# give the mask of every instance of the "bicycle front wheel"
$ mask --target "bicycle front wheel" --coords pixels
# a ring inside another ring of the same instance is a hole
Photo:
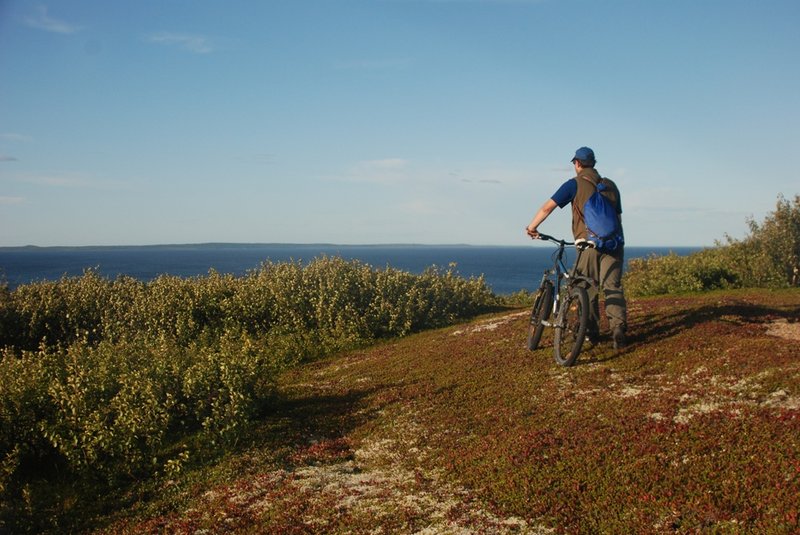
[[[537,350],[545,326],[543,322],[549,318],[552,308],[554,291],[552,282],[546,280],[540,287],[537,293],[531,313],[527,339],[527,346],[530,351]]]
[[[585,289],[580,287],[572,287],[561,305],[556,322],[556,329],[554,339],[554,351],[555,361],[561,366],[573,366],[583,346],[589,315],[589,302],[588,295]]]

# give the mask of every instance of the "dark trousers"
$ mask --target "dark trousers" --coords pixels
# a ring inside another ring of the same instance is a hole
[[[579,259],[578,268],[579,272],[598,281],[598,287],[604,293],[605,313],[612,331],[619,326],[625,331],[627,327],[627,310],[622,281],[622,277],[624,261],[624,249],[620,249],[611,254],[607,253],[601,253],[594,249],[585,249]],[[599,332],[599,311],[598,290],[593,285],[587,288],[590,301],[590,313],[589,330]]]

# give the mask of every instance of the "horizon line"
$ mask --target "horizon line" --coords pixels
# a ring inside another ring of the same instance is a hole
[[[0,245],[0,250],[19,249],[91,249],[124,248],[215,247],[235,246],[240,247],[261,247],[266,246],[289,247],[527,247],[531,245],[541,245],[535,242],[528,245],[518,244],[503,244],[499,243],[487,244],[452,243],[385,242],[371,243],[345,243],[323,242],[187,242],[182,243],[130,244],[104,245],[36,245],[32,244],[20,245]],[[663,248],[695,248],[699,249],[716,247],[718,245],[633,245],[629,244],[625,247],[632,248],[652,247]]]

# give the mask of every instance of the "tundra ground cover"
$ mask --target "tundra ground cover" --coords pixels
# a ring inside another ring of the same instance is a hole
[[[111,519],[105,533],[175,532],[398,533],[754,533],[796,533],[800,526],[800,341],[793,336],[800,324],[800,292],[791,290],[719,292],[692,296],[639,299],[631,303],[631,346],[615,354],[607,341],[588,349],[573,369],[554,365],[550,337],[536,353],[524,349],[526,311],[489,315],[468,324],[431,331],[305,365],[282,376],[279,388],[283,398],[243,453],[223,461],[203,479],[172,480],[156,499]]]

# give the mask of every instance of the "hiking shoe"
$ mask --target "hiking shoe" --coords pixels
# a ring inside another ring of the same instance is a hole
[[[587,329],[585,335],[585,341],[593,345],[597,345],[600,341],[600,333],[599,329],[596,325],[590,324]]]
[[[613,347],[615,350],[619,350],[625,347],[626,343],[625,330],[619,326],[614,328],[612,338],[613,336]]]

